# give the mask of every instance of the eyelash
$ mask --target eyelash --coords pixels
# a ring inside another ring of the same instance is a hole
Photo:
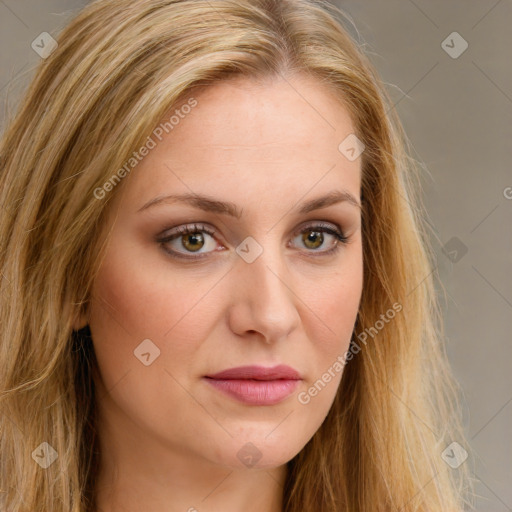
[[[205,232],[214,239],[217,231],[205,225],[195,223],[190,225],[186,225],[175,228],[173,234],[157,239],[157,240],[169,256],[176,259],[187,260],[197,260],[208,256],[209,252],[194,256],[186,256],[176,251],[165,248],[165,244],[185,235],[189,234]],[[330,224],[326,224],[319,222],[307,226],[292,235],[295,237],[309,231],[320,232],[324,232],[332,235],[336,238],[337,242],[332,248],[326,251],[318,251],[318,254],[313,254],[317,251],[306,251],[312,252],[311,256],[315,257],[332,255],[341,249],[341,244],[347,244],[349,240],[340,229],[334,229]]]

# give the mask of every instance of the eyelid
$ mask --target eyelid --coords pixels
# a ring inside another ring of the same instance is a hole
[[[323,221],[318,221],[312,220],[314,221],[308,221],[300,225],[297,229],[293,234],[294,237],[300,234],[305,230],[309,228],[320,228],[334,231],[338,232],[342,235],[344,235],[344,232],[336,223]]]
[[[161,241],[168,239],[172,237],[189,233],[198,232],[204,231],[212,236],[217,235],[218,231],[212,227],[207,224],[200,222],[194,222],[190,223],[182,224],[175,227],[170,227],[163,230],[161,234],[156,237]]]
[[[216,237],[219,231],[209,225],[201,222],[194,222],[189,224],[185,224],[172,228],[166,228],[158,237],[159,241],[164,241],[172,237],[189,233],[203,231],[214,237]],[[311,221],[307,221],[299,226],[292,234],[294,237],[300,234],[305,230],[309,228],[321,228],[337,232],[342,235],[343,238],[346,238],[344,230],[342,229],[335,223],[323,221],[317,221],[313,220]]]

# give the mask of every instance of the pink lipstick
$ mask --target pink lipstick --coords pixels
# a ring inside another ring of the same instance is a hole
[[[274,405],[288,397],[296,388],[302,379],[299,373],[291,367],[284,365],[279,365],[271,368],[259,366],[245,366],[228,369],[215,374],[205,376],[206,381],[220,391],[244,403],[254,405]]]

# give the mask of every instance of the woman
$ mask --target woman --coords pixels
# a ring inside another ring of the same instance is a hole
[[[445,448],[456,457],[465,445],[457,416],[455,387],[445,357],[431,271],[430,250],[416,190],[414,162],[406,155],[407,142],[374,69],[340,23],[341,11],[314,0],[184,0],[95,1],[86,7],[60,35],[56,49],[45,59],[1,146],[2,328],[1,485],[4,509],[11,511],[236,511],[462,511],[466,464],[447,465]]]

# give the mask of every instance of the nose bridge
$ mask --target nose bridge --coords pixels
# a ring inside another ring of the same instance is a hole
[[[255,289],[256,296],[261,295],[265,295],[268,303],[279,300],[293,300],[293,296],[291,292],[291,285],[290,276],[283,257],[279,255],[271,255],[267,248],[253,263],[249,264],[248,272],[256,275],[255,283],[256,291]],[[257,293],[258,289],[260,293]]]
[[[237,295],[239,300],[238,307],[242,307],[248,311],[248,321],[244,328],[253,331],[257,331],[270,340],[285,337],[298,325],[299,315],[291,276],[286,263],[286,259],[280,243],[268,235],[259,247],[260,254],[251,262],[242,255],[237,263],[237,273],[242,285]],[[248,240],[248,246],[244,246],[244,242],[240,245],[239,249],[257,250],[256,242]]]

